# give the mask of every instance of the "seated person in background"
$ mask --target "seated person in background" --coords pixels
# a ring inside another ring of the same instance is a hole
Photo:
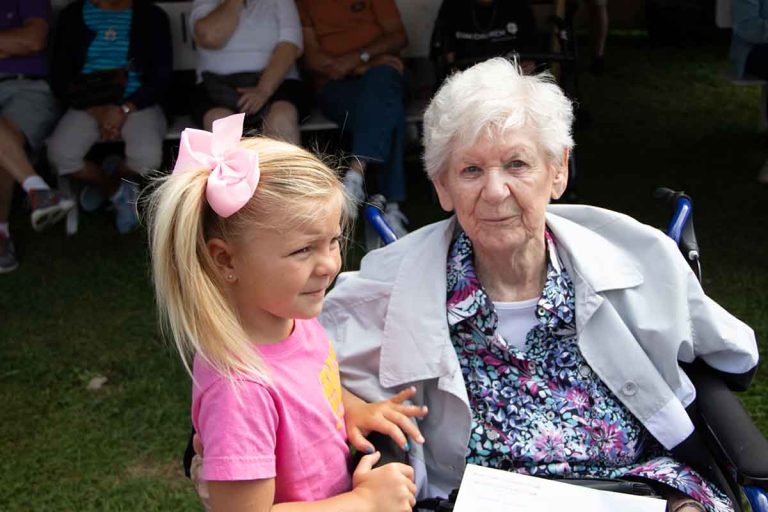
[[[246,124],[250,127],[262,128],[264,134],[296,144],[300,143],[299,121],[308,113],[308,95],[299,77],[295,63],[302,53],[301,27],[294,0],[195,0],[190,18],[191,28],[198,46],[197,70],[199,83],[195,90],[193,101],[193,120],[207,130],[211,129],[214,120],[239,112],[247,113]]]
[[[462,69],[492,57],[505,56],[513,52],[535,51],[537,41],[535,21],[529,0],[443,0],[435,25],[432,41],[433,58],[437,59],[446,72],[457,69]],[[533,70],[533,62],[525,61],[522,66],[528,71]]]
[[[732,7],[732,38],[730,56],[739,77],[752,76],[768,81],[768,0],[733,0]],[[758,182],[768,185],[768,161],[765,162],[758,175]]]
[[[385,214],[387,220],[398,236],[405,234],[405,216],[400,212],[398,203],[405,199],[405,181],[403,164],[405,119],[403,100],[403,64],[398,55],[400,49],[407,45],[407,36],[394,0],[298,0],[303,28],[305,51],[305,64],[314,75],[319,92],[318,101],[323,113],[341,127],[351,131],[353,162],[343,178],[349,197],[359,204],[366,199],[363,174],[372,165],[376,165],[378,186],[388,201]],[[356,218],[357,208],[352,207],[352,219]]]
[[[151,170],[159,168],[162,160],[162,145],[166,130],[166,121],[161,106],[169,87],[172,70],[172,51],[169,22],[164,12],[146,0],[77,0],[63,9],[59,17],[51,78],[54,93],[69,107],[48,142],[48,159],[59,175],[69,176],[86,184],[81,194],[81,205],[87,210],[95,209],[108,197],[115,207],[117,231],[124,234],[139,226],[134,202],[139,189],[132,181]],[[125,141],[125,160],[107,170],[86,159],[86,155],[97,141]]]
[[[45,51],[49,27],[50,5],[49,0],[0,0],[0,274],[16,270],[18,264],[8,225],[14,182],[19,182],[28,195],[32,211],[31,217],[33,228],[39,230],[62,218],[74,203],[51,190],[34,169],[27,154],[27,150],[34,151],[38,150],[58,118],[58,107],[46,81],[47,65]]]

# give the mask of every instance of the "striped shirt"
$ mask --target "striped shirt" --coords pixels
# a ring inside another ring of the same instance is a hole
[[[132,15],[132,9],[120,10],[119,11],[102,9],[93,4],[90,0],[85,0],[83,10],[83,19],[87,27],[96,34],[87,51],[85,63],[82,70],[82,74],[88,74],[96,71],[128,67],[128,56]],[[141,85],[138,75],[135,71],[129,70],[125,91],[126,98],[135,92]]]

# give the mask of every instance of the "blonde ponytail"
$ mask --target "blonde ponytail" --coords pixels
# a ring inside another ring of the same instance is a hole
[[[150,198],[148,215],[151,220],[149,230],[152,264],[157,304],[164,327],[175,343],[187,370],[191,373],[189,362],[194,354],[200,354],[220,373],[227,376],[243,375],[262,380],[266,375],[264,364],[243,330],[232,305],[225,297],[206,246],[204,212],[207,207],[204,197],[209,171],[202,170],[165,177]]]
[[[226,219],[217,216],[206,203],[205,194],[209,170],[191,171],[160,178],[148,199],[147,210],[151,258],[157,304],[164,331],[172,337],[185,366],[191,375],[190,360],[197,353],[220,373],[231,379],[238,375],[265,381],[269,380],[266,366],[243,329],[234,306],[226,295],[224,286],[207,249],[207,240],[212,237],[235,238],[252,226],[274,228],[275,218],[280,218],[284,226],[289,228],[314,217],[318,202],[337,198],[342,206],[342,226],[346,227],[344,189],[335,173],[313,155],[298,147],[269,139],[259,137],[246,140],[241,144],[259,152],[261,178],[256,192],[250,202],[237,213]]]

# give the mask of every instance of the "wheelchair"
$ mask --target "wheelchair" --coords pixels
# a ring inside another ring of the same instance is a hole
[[[673,455],[683,460],[719,486],[730,498],[736,512],[768,512],[768,441],[758,429],[733,391],[744,391],[744,387],[725,382],[716,370],[697,360],[690,364],[681,364],[696,388],[698,398],[686,409],[696,428],[693,435],[673,451]],[[687,194],[660,187],[653,196],[673,209],[672,216],[665,233],[674,240],[700,282],[702,278],[700,255],[693,222],[693,202]],[[650,494],[648,486],[628,481],[579,479],[570,483],[611,491],[642,495]],[[365,209],[365,219],[379,235],[385,245],[393,242],[397,239],[383,217],[381,209],[381,198],[373,197]],[[457,494],[455,489],[447,499],[428,499],[417,504],[417,510],[452,511]],[[392,461],[406,462],[404,453],[381,435],[371,440]],[[751,508],[746,508],[740,498],[742,494]]]

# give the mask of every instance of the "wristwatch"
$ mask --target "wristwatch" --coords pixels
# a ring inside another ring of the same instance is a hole
[[[127,104],[121,104],[120,107],[123,113],[126,115],[130,114],[132,111],[131,107]]]
[[[364,50],[360,52],[360,58],[361,62],[365,63],[369,62],[371,57],[370,53],[366,50]]]

